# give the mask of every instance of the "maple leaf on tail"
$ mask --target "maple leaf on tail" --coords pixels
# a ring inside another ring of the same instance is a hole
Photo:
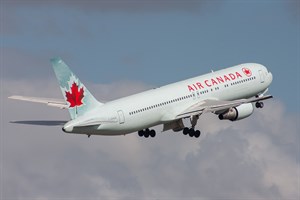
[[[70,108],[72,107],[79,106],[83,104],[82,100],[84,96],[84,92],[83,87],[79,89],[77,84],[74,81],[70,89],[72,90],[70,91],[65,91],[67,100],[70,104]]]

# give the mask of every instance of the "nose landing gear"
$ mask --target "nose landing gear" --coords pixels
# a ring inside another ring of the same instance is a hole
[[[263,108],[264,107],[264,103],[262,102],[256,102],[255,104],[256,108]]]

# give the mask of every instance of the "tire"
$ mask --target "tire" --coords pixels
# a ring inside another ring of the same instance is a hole
[[[194,135],[197,139],[200,135],[202,133],[198,130],[196,130],[194,134]]]
[[[184,128],[183,130],[183,134],[186,135],[189,133],[189,128]]]
[[[255,104],[256,108],[263,108],[264,107],[264,103],[262,102],[256,102]]]
[[[193,137],[195,133],[194,129],[190,129],[189,132],[189,136],[192,137]]]
[[[139,130],[141,131],[138,131],[138,135],[141,137],[145,136],[144,135],[144,131],[143,130]]]
[[[255,105],[256,108],[259,108],[260,104],[259,106],[259,102],[256,102]]]
[[[263,108],[264,107],[264,103],[262,102],[260,102],[260,108]]]
[[[155,137],[156,133],[155,130],[150,130],[150,135],[151,137]]]

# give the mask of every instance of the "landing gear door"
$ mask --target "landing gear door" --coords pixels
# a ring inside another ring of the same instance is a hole
[[[116,113],[118,113],[119,122],[120,124],[124,124],[125,123],[125,119],[124,114],[122,110],[120,110]]]
[[[265,79],[264,75],[262,70],[259,70],[260,79],[261,83],[264,83]]]

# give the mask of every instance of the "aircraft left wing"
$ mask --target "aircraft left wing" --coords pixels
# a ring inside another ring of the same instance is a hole
[[[68,107],[68,106],[64,100],[62,99],[45,98],[34,97],[22,96],[11,96],[7,98],[18,100],[33,102],[38,103],[42,103],[48,105],[48,106],[57,107],[61,109],[67,109]]]
[[[200,115],[204,113],[210,112],[215,113],[221,113],[232,107],[236,107],[243,104],[247,103],[251,103],[264,100],[271,98],[273,98],[273,96],[269,95],[265,95],[267,96],[248,98],[250,99],[242,99],[230,101],[224,101],[209,99],[199,102],[193,105],[176,116],[176,119],[184,118],[189,117],[195,115]]]

